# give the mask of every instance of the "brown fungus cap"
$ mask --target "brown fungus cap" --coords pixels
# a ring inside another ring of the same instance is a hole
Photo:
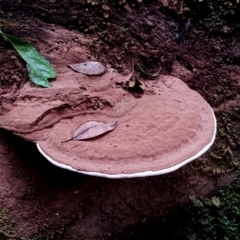
[[[45,89],[34,86],[29,82],[22,88],[13,106],[0,117],[0,127],[10,130],[26,139],[37,143],[39,151],[55,165],[71,170],[86,174],[113,178],[147,176],[167,173],[175,170],[203,154],[213,143],[216,132],[216,121],[212,110],[206,101],[196,92],[188,88],[186,84],[179,79],[169,76],[160,76],[157,80],[146,81],[146,90],[141,98],[136,98],[121,88],[116,83],[123,82],[127,79],[109,68],[102,76],[87,76],[73,71],[66,66],[74,55],[74,62],[80,51],[82,60],[87,61],[87,53],[84,60],[84,49],[74,47],[64,53],[65,60],[59,52],[49,55],[45,54],[53,63],[58,75],[56,80],[52,82],[52,88]],[[74,141],[62,142],[70,138],[79,125],[90,120],[106,122],[113,122],[118,121],[118,125],[113,131],[95,139],[90,139],[86,141]]]

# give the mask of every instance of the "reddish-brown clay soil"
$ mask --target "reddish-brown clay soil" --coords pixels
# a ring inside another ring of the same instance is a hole
[[[43,46],[50,51],[69,50],[68,41],[59,39],[55,49],[48,45],[41,28],[47,27],[53,29],[66,28],[85,35],[82,39],[72,39],[76,48],[78,44],[85,47],[95,59],[118,70],[121,74],[126,75],[131,71],[132,61],[136,64],[135,74],[137,78],[143,74],[136,65],[139,64],[147,73],[155,73],[161,65],[163,74],[178,77],[187,83],[189,87],[199,92],[215,110],[219,127],[216,143],[207,155],[173,173],[165,175],[145,178],[122,179],[114,180],[87,176],[60,169],[49,163],[37,150],[35,144],[24,140],[3,129],[0,130],[0,212],[10,219],[9,225],[0,223],[0,239],[117,239],[132,238],[124,234],[126,229],[154,224],[163,219],[180,205],[186,202],[189,194],[207,194],[217,188],[221,181],[227,185],[237,174],[230,175],[239,168],[239,157],[239,97],[240,67],[236,64],[240,57],[240,46],[237,40],[239,37],[238,33],[222,37],[210,37],[193,26],[187,37],[178,45],[175,40],[175,33],[179,25],[175,17],[167,12],[154,8],[155,4],[147,5],[143,4],[132,8],[118,8],[113,4],[114,9],[107,20],[96,9],[75,1],[62,1],[58,4],[54,1],[33,1],[0,1],[2,15],[0,22],[4,31],[26,39],[36,47]],[[12,107],[23,85],[28,79],[25,64],[7,42],[0,38],[0,114]],[[221,176],[228,171],[229,178]]]

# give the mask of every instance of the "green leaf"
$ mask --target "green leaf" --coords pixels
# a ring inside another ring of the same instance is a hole
[[[39,53],[35,48],[26,41],[8,34],[3,33],[0,29],[0,32],[5,40],[11,42],[14,48],[25,61],[27,64],[27,69],[29,73],[29,77],[32,82],[43,87],[51,87],[51,85],[48,80],[50,78],[54,78],[56,77],[56,73],[50,63],[42,56]]]

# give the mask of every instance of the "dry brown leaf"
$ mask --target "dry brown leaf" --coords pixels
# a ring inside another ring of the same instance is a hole
[[[110,123],[106,123],[97,121],[87,121],[79,126],[75,131],[72,138],[62,142],[65,142],[73,140],[84,140],[96,137],[108,132],[111,131],[116,128],[117,124],[117,122]]]
[[[134,79],[132,79],[127,82],[127,83],[130,91],[134,90],[138,91],[141,90],[139,91],[144,91],[146,86],[144,80],[140,79],[136,79],[136,80]]]
[[[145,86],[146,86],[144,81],[140,79],[138,79],[138,84],[139,82],[138,86],[144,91],[145,90]]]
[[[74,70],[74,71],[82,73],[88,75],[99,75],[103,74],[106,70],[106,66],[105,68],[101,63],[94,61],[91,61],[87,62],[71,64],[67,65]]]
[[[129,80],[128,82],[128,86],[131,88],[133,88],[135,86],[136,82],[135,80]]]

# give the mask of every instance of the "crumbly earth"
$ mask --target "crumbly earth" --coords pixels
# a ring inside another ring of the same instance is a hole
[[[5,31],[28,40],[37,48],[44,49],[49,56],[55,51],[67,52],[71,49],[75,49],[80,45],[85,47],[91,60],[97,60],[116,69],[123,75],[130,73],[133,59],[136,67],[135,72],[137,77],[143,74],[137,67],[138,63],[146,73],[156,73],[161,65],[163,74],[177,77],[183,80],[192,88],[200,93],[215,110],[221,130],[218,134],[217,143],[224,146],[221,157],[207,154],[205,158],[196,160],[196,164],[188,165],[173,173],[167,175],[145,178],[113,180],[86,176],[60,169],[47,162],[39,153],[34,144],[24,140],[3,129],[0,130],[0,208],[12,221],[12,226],[3,233],[0,230],[0,238],[5,239],[89,239],[115,239],[124,232],[127,227],[137,232],[136,226],[142,227],[146,224],[162,219],[180,204],[186,201],[188,194],[206,194],[214,190],[219,184],[220,175],[214,178],[206,169],[222,169],[220,164],[232,171],[237,168],[239,153],[238,135],[234,135],[239,128],[239,95],[240,69],[237,63],[240,58],[239,34],[237,32],[224,38],[207,36],[194,26],[184,41],[179,46],[175,41],[174,37],[178,24],[173,15],[156,8],[153,4],[148,5],[144,4],[130,10],[122,8],[112,12],[113,16],[106,20],[97,12],[86,11],[86,7],[73,1],[40,1],[0,1],[3,14],[0,21]],[[10,45],[0,39],[0,108],[2,113],[11,109],[24,83],[28,80],[25,64],[12,49]],[[44,23],[49,22],[51,31],[57,33],[61,26],[85,34],[84,38],[72,38],[68,36],[63,40],[59,39],[54,46],[49,46],[42,28],[50,27]],[[223,179],[226,184],[239,175],[236,174],[229,175]],[[87,52],[80,52],[83,60],[89,57]],[[220,150],[217,144],[211,150]],[[196,168],[205,170],[197,173]],[[75,60],[81,60],[78,53]],[[70,46],[68,37],[74,44]],[[54,58],[49,57],[54,64]],[[205,159],[212,159],[211,163]],[[131,239],[130,235],[124,239]]]

